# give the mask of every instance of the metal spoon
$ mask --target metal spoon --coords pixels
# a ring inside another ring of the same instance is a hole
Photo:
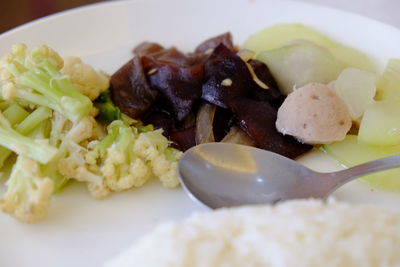
[[[186,151],[179,162],[178,169],[181,182],[184,188],[191,197],[211,208],[217,208],[235,206],[247,204],[270,204],[290,199],[313,198],[325,199],[339,187],[352,180],[364,175],[388,169],[400,167],[400,155],[393,156],[373,161],[344,170],[331,173],[321,173],[313,171],[301,165],[295,161],[271,152],[252,147],[227,143],[206,143],[192,148]]]

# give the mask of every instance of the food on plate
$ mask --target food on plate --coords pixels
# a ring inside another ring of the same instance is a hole
[[[156,43],[144,42],[133,48],[133,57],[110,77],[75,57],[63,59],[55,50],[43,45],[30,50],[23,44],[13,45],[11,53],[4,55],[0,62],[0,170],[6,178],[6,192],[0,199],[0,208],[18,219],[28,222],[35,222],[43,218],[47,212],[52,194],[61,190],[68,181],[73,180],[85,183],[94,198],[103,198],[111,193],[142,186],[153,176],[157,177],[166,188],[178,186],[177,163],[183,151],[197,144],[208,142],[229,142],[250,145],[278,153],[289,158],[296,158],[311,150],[314,145],[322,144],[325,150],[348,166],[360,163],[370,158],[361,156],[359,160],[349,160],[341,154],[355,154],[359,151],[372,150],[371,159],[392,154],[400,144],[399,106],[400,90],[398,86],[399,60],[391,59],[379,81],[372,64],[364,54],[331,40],[313,29],[295,23],[273,26],[252,36],[244,45],[245,49],[233,44],[231,33],[224,33],[202,42],[190,53],[183,53],[174,47],[166,48]],[[394,180],[394,171],[385,173],[388,177],[377,183],[392,190],[400,187]],[[351,126],[356,137],[348,135]],[[352,153],[345,152],[349,148],[353,149]],[[367,180],[375,181],[372,175]]]
[[[334,90],[323,84],[315,83],[310,83],[297,89],[287,97],[279,109],[276,122],[276,126],[279,132],[293,136],[305,143],[312,144],[328,144],[337,141],[343,140],[350,129],[352,124],[350,114],[344,101],[337,94]]]
[[[355,68],[348,68],[343,70],[334,82],[333,86],[336,90],[339,95],[345,102],[350,113],[352,120],[356,122],[359,122],[365,111],[368,105],[372,103],[374,99],[376,92],[377,75],[371,72]]]
[[[85,64],[80,58],[76,57],[66,57],[64,60],[64,64],[62,70],[62,72],[68,75],[75,88],[79,90],[83,94],[90,98],[91,100],[95,100],[104,90],[109,88],[109,77],[105,74],[101,72],[96,71],[93,67],[88,64]]]
[[[161,224],[157,228],[140,239],[130,248],[104,265],[107,267],[195,266],[342,266],[400,266],[400,215],[396,212],[385,210],[380,207],[369,205],[352,205],[332,201],[324,202],[316,200],[302,200],[300,201],[290,201],[273,206],[251,206],[219,210],[214,212],[197,213],[179,222],[172,222]]]
[[[277,81],[282,92],[287,95],[293,91],[295,87],[301,87],[311,82],[328,83],[336,79],[342,70],[344,65],[331,55],[329,51],[324,47],[319,46],[309,41],[301,40],[296,40],[294,42],[272,50],[268,50],[260,52],[257,58],[266,64],[269,68],[273,76]]]
[[[365,143],[359,142],[357,135],[347,135],[344,140],[323,146],[324,150],[330,155],[332,156],[345,166],[350,167],[381,158],[400,154],[400,145],[386,146],[382,146],[370,145]],[[393,169],[366,176],[362,178],[375,186],[384,189],[394,191],[400,191],[400,169]]]
[[[330,38],[316,29],[300,23],[289,23],[285,24],[277,24],[266,28],[258,32],[253,34],[247,39],[242,47],[251,50],[257,53],[263,51],[275,49],[298,40],[306,40],[324,48],[328,49],[332,56],[339,60],[346,67],[353,67],[374,72],[376,69],[372,60],[365,54],[355,49],[340,43]]]
[[[365,110],[363,117],[361,121],[358,136],[359,143],[360,142],[373,145],[387,146],[400,144],[400,123],[399,119],[400,113],[399,99],[387,99],[389,100],[374,101],[369,104]]]
[[[249,144],[278,153],[291,158],[295,158],[310,150],[312,146],[300,143],[294,137],[281,135],[275,127],[277,109],[282,102],[285,96],[281,94],[277,85],[267,66],[260,61],[251,58],[252,52],[238,50],[234,45],[230,34],[226,33],[204,41],[198,46],[193,53],[184,54],[175,48],[165,48],[155,43],[143,43],[134,48],[134,57],[111,76],[111,98],[122,111],[133,118],[163,129],[165,135],[181,150],[185,150],[193,146],[204,142],[219,141],[239,142]]]
[[[106,74],[97,71],[77,58],[71,58],[64,61],[57,52],[47,46],[43,45],[30,50],[22,44],[12,46],[12,52],[4,56],[0,62],[0,163],[2,175],[7,179],[5,183],[6,191],[0,199],[0,209],[25,222],[36,222],[44,218],[47,213],[53,193],[60,191],[70,179],[86,183],[89,191],[94,198],[102,198],[113,192],[117,192],[134,187],[140,187],[152,176],[158,177],[165,187],[174,187],[178,185],[177,164],[181,152],[171,147],[169,142],[162,134],[162,130],[154,130],[151,125],[145,125],[126,116],[108,98],[109,78]],[[99,112],[101,116],[96,117]]]

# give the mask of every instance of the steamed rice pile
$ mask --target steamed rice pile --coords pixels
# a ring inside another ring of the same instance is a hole
[[[206,267],[219,266],[229,267],[256,266],[292,267],[313,266],[331,267],[335,266],[350,267],[355,266],[378,267],[400,266],[400,214],[388,211],[378,207],[365,205],[352,205],[335,202],[324,203],[316,200],[286,202],[273,207],[267,206],[253,206],[220,210],[215,212],[195,214],[181,222],[160,225],[154,231],[137,242],[134,246],[106,265],[108,267],[174,267],[183,266],[191,267],[202,266]]]

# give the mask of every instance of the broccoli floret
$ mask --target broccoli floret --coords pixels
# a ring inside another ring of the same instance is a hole
[[[0,200],[0,208],[5,212],[13,216],[22,221],[32,223],[39,221],[46,215],[50,202],[50,198],[53,191],[53,181],[49,178],[42,175],[39,163],[27,157],[22,156],[18,156],[17,160],[13,168],[7,183],[7,190],[4,196]]]
[[[121,120],[122,118],[122,114],[119,108],[112,102],[109,91],[105,91],[104,93],[103,91],[95,101],[95,105],[99,110],[99,112],[98,117],[103,121],[106,123],[110,123],[116,120]]]
[[[78,121],[82,118],[89,114],[93,106],[91,100],[86,96],[79,92],[71,82],[68,76],[60,72],[63,65],[63,60],[55,51],[45,45],[39,46],[29,52],[24,44],[13,45],[12,53],[6,55],[0,62],[0,74],[2,78],[1,89],[1,97],[6,100],[11,101],[19,101],[26,102],[41,106],[45,106],[57,111],[62,114],[67,118],[74,122]]]

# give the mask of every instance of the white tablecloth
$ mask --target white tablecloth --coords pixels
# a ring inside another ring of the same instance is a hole
[[[388,24],[390,24],[400,28],[400,0],[295,0],[305,2],[333,7],[352,12],[378,20]]]

